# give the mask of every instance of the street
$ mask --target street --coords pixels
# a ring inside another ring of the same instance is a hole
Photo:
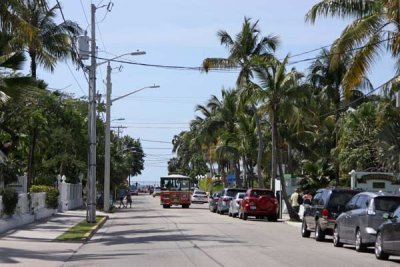
[[[100,231],[89,242],[78,249],[63,266],[205,266],[209,267],[214,266],[400,266],[400,257],[391,257],[389,261],[376,261],[372,248],[365,253],[357,253],[353,247],[334,248],[330,238],[325,242],[316,242],[312,236],[308,239],[300,237],[300,224],[280,222],[274,223],[251,219],[244,221],[209,212],[207,204],[192,204],[189,210],[178,207],[163,209],[159,204],[159,197],[154,198],[148,195],[133,196],[133,207],[129,209],[118,209],[114,218],[110,219]]]

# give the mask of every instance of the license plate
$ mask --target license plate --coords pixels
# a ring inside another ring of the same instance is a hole
[[[256,208],[256,206],[250,206],[251,211],[252,210],[255,210]]]

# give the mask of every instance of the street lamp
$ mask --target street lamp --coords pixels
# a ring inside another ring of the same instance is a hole
[[[149,88],[158,88],[161,86],[156,85],[144,87],[114,99],[111,99],[111,91],[112,87],[111,80],[111,67],[109,62],[107,69],[107,84],[106,107],[106,118],[105,141],[105,161],[104,184],[104,204],[103,211],[108,212],[110,207],[109,203],[110,189],[110,121],[111,111],[110,111],[112,103],[128,96]]]

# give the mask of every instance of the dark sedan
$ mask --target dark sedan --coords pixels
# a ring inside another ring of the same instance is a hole
[[[387,219],[378,229],[375,244],[375,254],[377,259],[386,260],[389,258],[389,255],[400,255],[400,205],[393,214],[385,213],[383,218]]]

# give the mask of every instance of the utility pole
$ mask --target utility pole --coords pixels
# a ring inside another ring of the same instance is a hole
[[[128,128],[124,126],[115,126],[110,128],[117,128],[117,133],[119,145],[119,149],[122,150],[121,146],[120,137],[120,133],[122,133],[122,129],[121,131],[120,129]]]
[[[87,217],[87,222],[91,223],[95,223],[96,219],[96,57],[96,45],[95,28],[96,24],[95,19],[96,6],[93,4],[91,4],[91,64],[89,74],[89,134],[89,165],[88,172],[88,197],[87,210],[88,208]]]
[[[108,62],[107,69],[107,75],[106,82],[107,86],[106,101],[106,117],[105,138],[106,142],[105,143],[105,165],[104,188],[104,196],[103,200],[104,204],[104,212],[109,212],[110,207],[109,203],[110,191],[110,149],[110,117],[111,95],[112,86],[111,79],[111,69],[110,62]]]

